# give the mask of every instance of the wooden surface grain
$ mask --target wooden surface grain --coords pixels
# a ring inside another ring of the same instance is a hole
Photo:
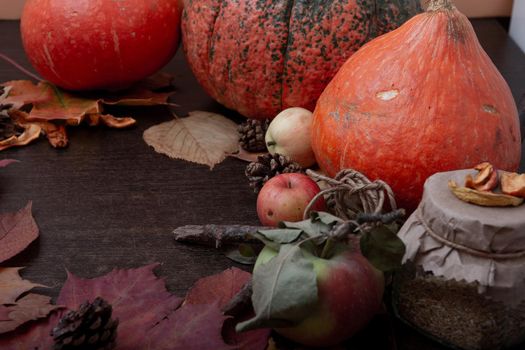
[[[219,272],[235,264],[218,251],[207,247],[185,245],[174,242],[172,231],[178,226],[196,224],[233,224],[258,225],[255,209],[256,196],[251,190],[244,175],[245,162],[234,159],[228,159],[211,171],[206,167],[172,159],[154,152],[142,139],[143,131],[153,125],[172,118],[165,108],[115,109],[119,115],[131,114],[137,118],[138,126],[124,130],[83,126],[69,129],[70,145],[67,149],[55,150],[43,139],[27,147],[4,151],[0,158],[15,158],[21,162],[0,170],[0,212],[13,211],[23,208],[28,201],[33,201],[33,212],[40,229],[40,238],[25,251],[0,266],[28,266],[23,272],[24,277],[51,287],[46,293],[55,297],[66,278],[66,269],[82,277],[95,277],[106,273],[115,268],[130,268],[160,261],[159,275],[165,276],[170,291],[180,296],[200,277]],[[495,20],[475,20],[474,25],[482,44],[509,83],[517,101],[525,93],[525,57]],[[239,122],[239,116],[214,102],[202,91],[189,71],[180,49],[177,55],[165,70],[175,75],[177,91],[171,101],[180,105],[174,112],[182,116],[193,110],[204,110],[222,113]],[[19,37],[18,21],[0,21],[0,51],[29,68]],[[444,349],[439,345],[428,340],[396,321],[394,327],[398,349]],[[356,348],[387,348],[388,328],[383,320],[377,319],[356,341]],[[11,66],[0,60],[0,81],[28,78]]]

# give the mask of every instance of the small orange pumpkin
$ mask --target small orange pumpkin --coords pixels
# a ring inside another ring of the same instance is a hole
[[[328,174],[333,175],[343,168],[352,168],[365,173],[371,178],[381,178],[391,185],[401,206],[412,211],[420,200],[425,179],[436,172],[471,167],[484,161],[490,161],[496,168],[514,171],[519,167],[521,152],[519,121],[516,105],[508,85],[482,48],[468,19],[456,9],[450,0],[431,0],[427,12],[416,16],[397,29],[373,40],[348,59],[321,95],[315,110],[312,128],[312,146],[319,164]]]

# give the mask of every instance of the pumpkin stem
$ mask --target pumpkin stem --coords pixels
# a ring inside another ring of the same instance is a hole
[[[451,10],[455,9],[455,6],[452,0],[429,0],[428,3],[427,11],[447,10]]]

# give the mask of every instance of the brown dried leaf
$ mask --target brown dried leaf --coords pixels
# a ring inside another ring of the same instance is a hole
[[[8,213],[0,214],[0,263],[16,255],[26,248],[28,245],[38,237],[39,231],[36,223],[32,215],[31,210],[32,203],[30,201],[26,206],[26,207],[14,213]]]
[[[196,111],[190,113],[188,118],[177,118],[171,121],[154,126],[144,132],[144,139],[146,143],[154,148],[158,153],[162,153],[171,157],[201,164],[208,165],[211,169],[217,164],[224,160],[228,154],[236,151],[238,147],[238,138],[237,125],[232,121],[220,115],[208,112]]]
[[[24,293],[36,287],[45,287],[44,285],[38,284],[33,283],[27,280],[24,280],[20,277],[19,272],[22,268],[18,267],[16,268],[0,268],[0,304],[15,304],[19,296]]]
[[[463,201],[481,206],[494,207],[514,206],[518,206],[522,203],[524,199],[504,194],[495,193],[483,191],[480,191],[465,187],[458,187],[456,183],[452,180],[448,182],[448,186],[456,197]]]
[[[8,319],[0,319],[0,334],[8,332],[13,330],[29,321],[47,317],[51,311],[61,308],[60,306],[50,304],[51,299],[50,297],[36,294],[29,294],[16,301],[15,305],[6,306],[4,305],[0,305],[0,315],[7,315]]]
[[[501,176],[501,188],[503,193],[514,196],[521,197],[525,197],[525,174],[512,173],[508,172],[503,172]]]

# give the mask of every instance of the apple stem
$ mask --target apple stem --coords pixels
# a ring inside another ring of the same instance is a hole
[[[323,247],[320,257],[322,259],[328,258],[331,253],[334,243],[334,239],[332,238],[328,238]]]

